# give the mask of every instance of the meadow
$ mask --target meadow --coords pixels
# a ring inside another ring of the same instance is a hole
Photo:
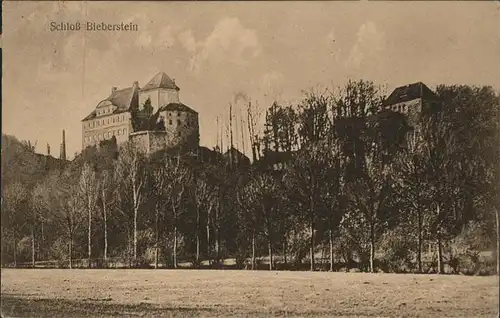
[[[155,270],[17,269],[1,269],[2,317],[179,317],[201,316],[206,317],[262,317],[266,316],[335,317],[494,317],[498,314],[499,299],[498,276],[484,277],[449,275],[378,274],[360,273],[218,270]]]

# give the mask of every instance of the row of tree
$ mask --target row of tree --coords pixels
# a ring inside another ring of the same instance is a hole
[[[432,244],[436,251],[436,272],[443,272],[446,261],[453,267],[451,243],[475,224],[476,251],[498,246],[500,127],[500,96],[490,87],[438,86],[432,102],[424,101],[422,111],[404,114],[388,110],[378,89],[372,82],[350,82],[339,92],[308,93],[299,105],[282,105],[275,103],[266,110],[263,134],[257,134],[258,115],[249,103],[247,118],[253,161],[251,165],[240,164],[218,153],[218,146],[209,157],[175,148],[144,155],[129,142],[116,148],[109,144],[87,149],[63,169],[53,169],[35,184],[27,184],[13,178],[5,180],[2,168],[2,263],[26,261],[26,251],[31,251],[31,261],[56,259],[67,260],[71,269],[73,258],[87,258],[88,267],[120,257],[133,265],[153,262],[157,268],[160,263],[176,268],[180,261],[189,259],[198,267],[204,259],[216,262],[231,256],[255,269],[259,256],[266,255],[269,259],[269,269],[274,269],[278,257],[284,264],[309,264],[311,270],[317,269],[317,252],[327,246],[330,270],[335,270],[335,263],[375,270],[401,270],[401,262],[409,269],[424,271],[427,244]]]

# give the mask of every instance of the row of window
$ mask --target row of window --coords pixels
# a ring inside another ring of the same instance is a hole
[[[402,105],[393,106],[392,109],[393,111],[402,113],[406,113],[409,108],[408,109],[407,105],[404,104]]]
[[[93,121],[88,122],[87,127],[90,128],[95,128],[95,127],[107,124],[114,123],[119,123],[125,121],[125,116],[123,115],[116,115],[118,116],[114,116],[111,118],[104,119],[100,119]]]
[[[104,115],[108,113],[111,113],[112,111],[112,109],[110,108],[105,108],[107,109],[102,109],[97,111],[97,116]]]
[[[122,128],[124,129],[121,129],[109,131],[106,133],[101,134],[101,133],[94,135],[85,137],[85,142],[89,142],[100,141],[105,139],[109,139],[113,136],[117,136],[126,135],[127,133],[127,128]]]
[[[186,120],[186,126],[189,127],[190,127],[190,126],[191,121],[190,120]],[[168,120],[168,125],[173,125],[173,120],[171,119]],[[181,120],[179,119],[177,119],[177,126],[180,126],[181,124]],[[162,115],[160,118],[160,122],[161,121],[165,122],[165,119]]]

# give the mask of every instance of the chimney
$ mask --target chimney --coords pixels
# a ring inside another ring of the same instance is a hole
[[[47,156],[50,156],[50,146],[47,142]]]
[[[66,160],[66,152],[65,135],[65,130],[62,130],[62,140],[60,152],[60,159],[65,160]]]
[[[139,85],[138,81],[134,81],[133,86],[134,90],[135,89],[139,87]]]
[[[111,92],[112,94],[117,91],[117,87],[112,87]]]

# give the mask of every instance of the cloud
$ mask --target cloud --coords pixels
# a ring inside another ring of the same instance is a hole
[[[245,27],[241,24],[240,20],[236,18],[222,18],[215,26],[213,30],[204,40],[198,41],[194,38],[190,30],[182,33],[179,38],[185,49],[193,55],[190,61],[190,69],[195,72],[198,72],[209,64],[215,65],[221,63],[245,64],[250,59],[260,55],[261,47],[257,36],[256,31]]]
[[[143,49],[152,49],[159,50],[167,48],[171,48],[175,43],[175,39],[172,28],[170,26],[162,27],[159,31],[152,31],[147,28],[139,32],[135,41],[135,45]]]
[[[370,21],[368,21],[360,26],[357,35],[357,40],[351,49],[348,57],[346,63],[348,67],[359,68],[362,64],[364,62],[370,58],[376,58],[385,48],[385,37],[384,33],[378,30],[376,24]]]
[[[196,41],[193,36],[191,30],[187,30],[179,34],[178,37],[179,40],[182,45],[186,50],[187,51],[191,53],[195,52],[197,48],[197,44]]]
[[[154,22],[151,17],[143,13],[139,13],[125,20],[125,24],[130,22],[139,25],[139,30],[134,44],[138,47],[142,49],[150,49],[159,50],[167,48],[171,48],[175,43],[174,29],[170,25],[166,25],[160,28],[154,26]]]
[[[265,90],[275,90],[283,80],[283,76],[284,75],[279,72],[275,71],[270,71],[272,72],[265,73],[262,77],[261,83],[262,83],[261,87]]]

